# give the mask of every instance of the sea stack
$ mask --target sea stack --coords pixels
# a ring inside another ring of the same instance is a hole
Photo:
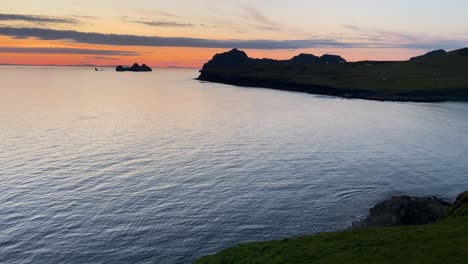
[[[125,67],[121,65],[117,66],[116,69],[117,72],[151,72],[152,70],[150,67],[145,64],[144,64],[140,66],[139,64],[135,63],[134,62],[133,66],[129,67]]]

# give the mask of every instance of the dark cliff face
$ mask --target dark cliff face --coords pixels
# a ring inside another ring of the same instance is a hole
[[[432,58],[439,56],[442,56],[448,53],[444,50],[440,49],[438,50],[436,50],[432,51],[420,56],[414,57],[413,57],[409,60],[413,62],[421,61]]]
[[[243,51],[236,49],[223,53],[217,54],[208,62],[203,66],[203,70],[207,70],[212,69],[226,67],[236,67],[254,65],[296,65],[327,64],[334,64],[343,63],[347,61],[340,56],[334,55],[324,55],[321,57],[316,56],[312,54],[300,54],[296,56],[289,60],[260,59],[255,59],[251,58]]]
[[[151,72],[152,70],[150,67],[145,64],[144,63],[141,67],[139,64],[135,63],[130,67],[124,67],[120,65],[116,67],[116,71],[119,72]]]

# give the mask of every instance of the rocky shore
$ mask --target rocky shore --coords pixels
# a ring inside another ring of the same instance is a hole
[[[338,232],[324,233],[275,241],[250,243],[238,245],[224,250],[211,256],[207,256],[196,261],[196,264],[275,263],[287,263],[291,264],[316,263],[328,264],[341,263],[441,263],[465,263],[468,258],[468,191],[459,195],[453,204],[435,197],[421,197],[399,196],[380,202],[370,209],[368,217],[354,224],[352,228]]]

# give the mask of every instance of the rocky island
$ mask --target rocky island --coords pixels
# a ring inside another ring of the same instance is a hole
[[[245,52],[236,49],[216,55],[204,65],[200,72],[198,80],[250,87],[260,87],[273,89],[352,98],[392,101],[436,102],[441,101],[468,101],[468,48],[448,52],[441,50],[433,51],[421,56],[412,58],[407,61],[371,61],[349,62],[337,55],[324,55],[319,57],[311,54],[301,54],[288,60],[258,59],[250,58]]]
[[[119,72],[151,72],[152,70],[150,67],[145,64],[140,65],[136,63],[134,63],[133,66],[129,67],[125,67],[120,65],[116,67],[116,71]]]
[[[310,263],[325,264],[348,263],[352,264],[371,263],[417,263],[465,263],[468,258],[468,191],[459,195],[453,204],[444,201],[433,197],[420,197],[398,196],[379,203],[370,210],[369,216],[360,222],[360,226],[355,226],[347,230],[337,232],[325,233],[269,242],[260,242],[239,245],[222,251],[214,255],[205,257],[194,263],[199,264],[267,263],[271,264],[280,263],[299,264]]]

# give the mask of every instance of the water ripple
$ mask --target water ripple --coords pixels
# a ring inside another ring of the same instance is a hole
[[[0,92],[11,95],[8,99],[0,98],[0,262],[15,263],[188,263],[199,257],[241,242],[274,239],[343,228],[366,213],[368,207],[387,196],[396,194],[435,195],[450,199],[468,187],[468,138],[468,103],[425,104],[372,102],[361,100],[349,100],[276,91],[193,82],[194,71],[168,70],[135,78],[110,72],[99,74],[82,69],[62,69],[43,71],[36,68],[1,68],[3,79]],[[17,107],[28,101],[29,109]],[[70,83],[70,77],[82,81]],[[26,74],[35,78],[20,78]]]

